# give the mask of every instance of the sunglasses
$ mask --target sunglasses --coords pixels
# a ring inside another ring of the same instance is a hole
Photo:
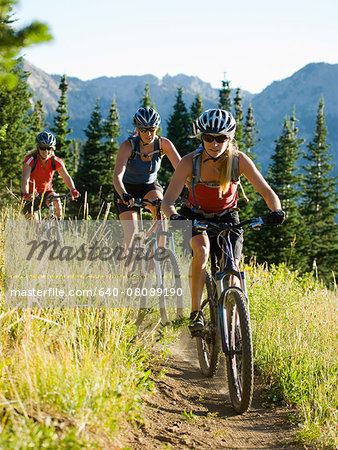
[[[40,145],[39,149],[42,151],[46,150],[47,151],[52,151],[53,149],[53,147],[41,147]]]
[[[143,133],[150,132],[148,131],[153,132],[156,130],[156,127],[149,127],[145,128],[139,128],[139,131]]]
[[[224,143],[227,139],[228,141],[228,137],[224,135],[216,136],[211,135],[207,135],[203,134],[202,137],[202,139],[206,142],[210,143],[214,141],[214,140],[218,143]]]

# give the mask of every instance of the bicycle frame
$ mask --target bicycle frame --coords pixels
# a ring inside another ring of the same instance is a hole
[[[141,236],[141,240],[146,246],[151,240],[154,254],[155,255],[159,247],[158,242],[161,237],[168,238],[169,242],[169,246],[172,251],[174,251],[174,240],[173,233],[167,231],[167,222],[165,217],[161,211],[160,206],[160,202],[156,200],[152,201],[147,199],[135,199],[134,205],[140,208],[138,214],[138,218],[140,225],[139,233]],[[146,231],[144,230],[144,226],[142,214],[142,209],[144,209],[149,205],[156,206],[157,210],[156,219],[150,228]],[[155,267],[156,272],[159,283],[161,286],[163,281],[159,263],[156,257],[153,260]],[[164,243],[163,247],[165,247],[165,239]]]
[[[248,308],[249,306],[249,300],[248,300],[246,283],[244,271],[237,270],[234,259],[232,245],[230,241],[231,226],[228,225],[229,228],[219,232],[217,244],[222,249],[222,256],[220,262],[220,268],[218,271],[216,264],[216,255],[211,255],[211,276],[216,288],[217,296],[212,298],[217,314],[217,318],[218,334],[221,338],[223,352],[226,356],[231,354],[235,351],[230,350],[228,334],[228,325],[226,308],[224,307],[224,303],[227,292],[231,289],[239,289],[244,293]],[[236,226],[239,227],[246,224],[253,228],[259,228],[263,223],[263,219],[259,218],[257,219],[251,219]],[[192,225],[206,231],[209,227],[209,225],[200,221],[195,220]],[[231,276],[235,276],[239,279],[241,287],[231,286],[230,281]],[[226,233],[223,246],[219,244],[219,239],[222,233]]]

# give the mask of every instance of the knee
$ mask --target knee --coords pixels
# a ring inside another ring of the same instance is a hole
[[[200,245],[193,248],[193,259],[197,262],[202,266],[205,266],[208,260],[209,254],[209,247],[206,245]]]

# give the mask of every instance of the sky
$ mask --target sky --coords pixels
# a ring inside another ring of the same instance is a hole
[[[104,76],[139,75],[152,74],[160,78],[167,74],[172,76],[182,73],[199,78],[219,89],[224,78],[228,80],[232,89],[238,88],[257,94],[274,81],[287,78],[310,62],[338,63],[338,0],[285,0],[277,2],[273,0],[166,0],[144,2],[133,0],[19,0],[14,16],[18,28],[37,20],[48,24],[54,39],[51,43],[37,45],[23,51],[23,55],[28,61],[49,74],[64,74],[86,80]]]

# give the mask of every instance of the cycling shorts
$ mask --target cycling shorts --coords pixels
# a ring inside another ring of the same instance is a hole
[[[39,194],[39,196],[34,198],[33,211],[34,212],[44,207],[48,207],[46,200],[48,200],[48,196],[55,195],[56,195],[54,191],[46,191],[43,196],[43,200],[41,202],[41,194]],[[25,215],[31,213],[32,209],[32,200],[28,201],[24,201],[24,205],[22,210]]]
[[[210,219],[206,218],[201,214],[191,211],[191,209],[186,206],[182,206],[184,207],[180,210],[180,214],[184,215],[187,219],[192,220],[198,220],[209,221],[215,223],[221,223],[236,224],[240,223],[238,211],[233,211],[226,213],[220,217],[216,216]],[[230,232],[230,240],[233,250],[233,254],[235,259],[240,260],[242,254],[244,238],[243,237],[243,229],[235,229]],[[213,235],[211,237],[209,234],[210,246],[211,251],[215,253],[218,259],[222,256],[222,251],[219,247],[217,243],[217,237]],[[193,230],[192,235],[193,236],[200,234],[208,234],[207,232],[203,231],[198,232]]]
[[[147,193],[154,190],[159,192],[163,195],[163,188],[156,179],[155,182],[147,184],[136,184],[124,183],[125,188],[128,194],[132,195],[134,198],[143,199]],[[117,210],[118,214],[128,211],[139,211],[139,207],[135,207],[129,208],[126,204],[118,202],[120,199],[120,197],[116,190],[114,192],[114,203]]]

